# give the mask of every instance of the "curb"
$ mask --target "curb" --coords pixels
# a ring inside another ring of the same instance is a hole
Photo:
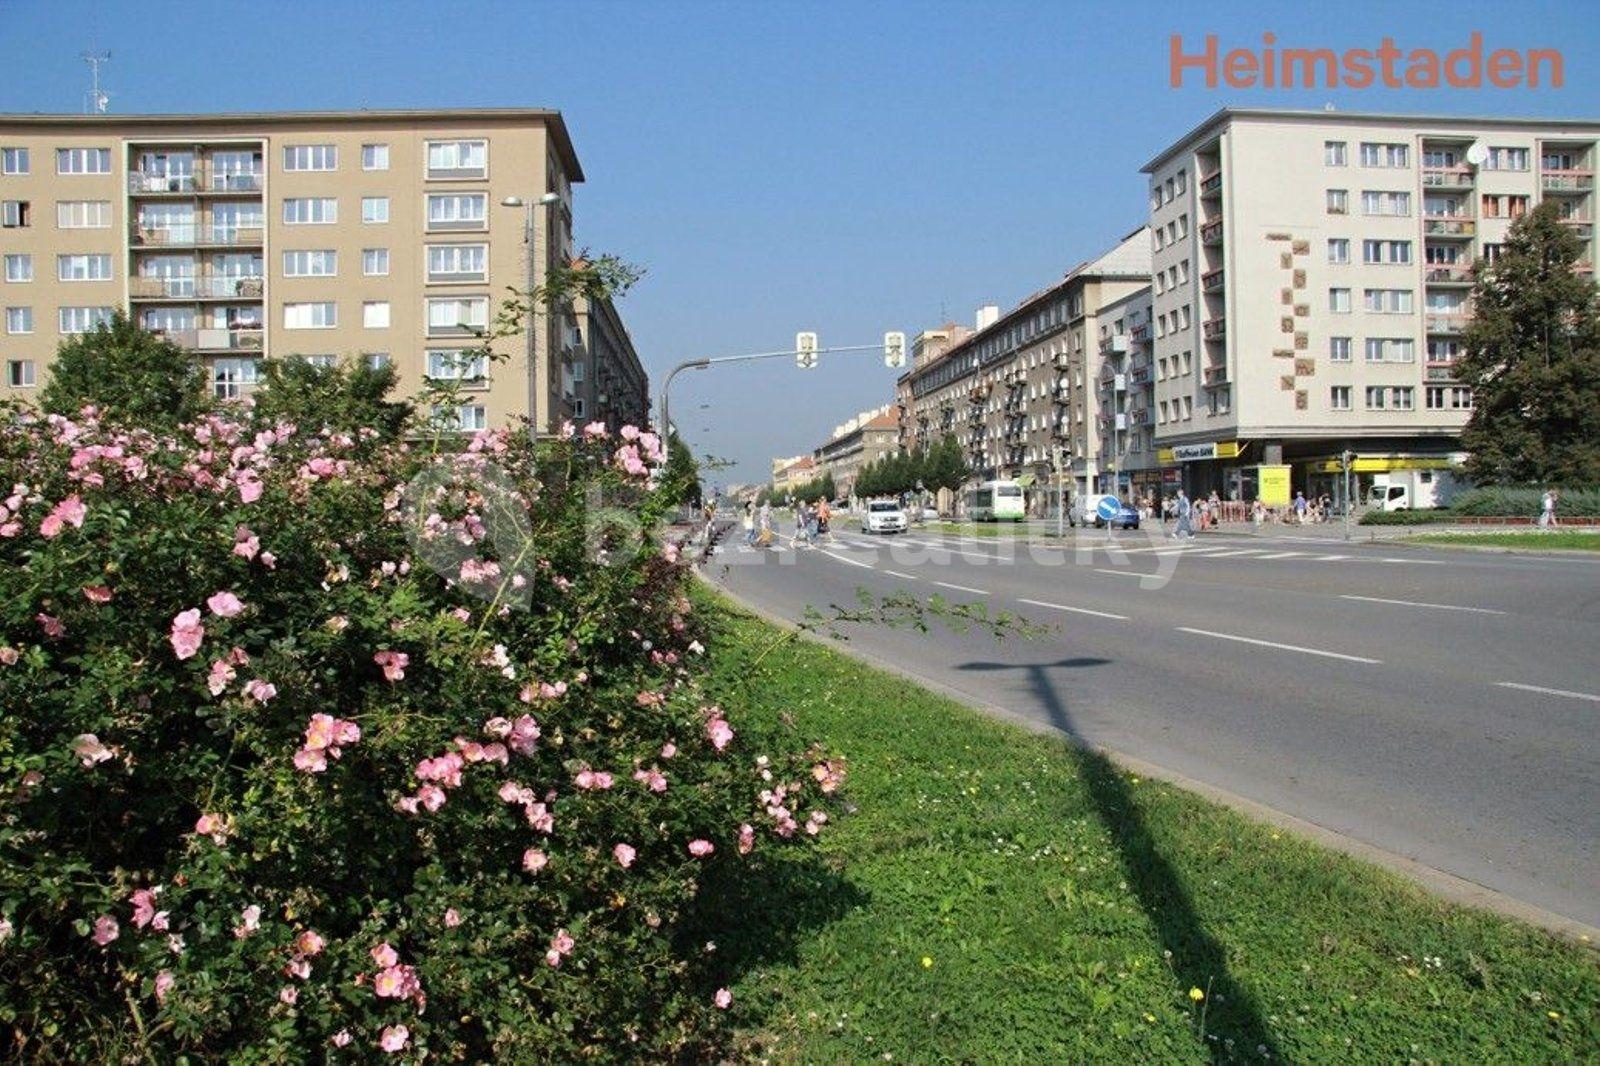
[[[756,606],[695,570],[695,577],[718,595],[762,621],[914,683],[989,716],[1003,720],[1037,734],[1058,738],[1080,749],[1101,755],[1126,771],[1184,789],[1257,822],[1292,832],[1304,839],[1377,866],[1414,883],[1445,901],[1527,923],[1579,946],[1600,952],[1600,928],[1556,913],[1322,825],[1276,809],[1227,790],[1109,748],[1088,744],[1047,724],[1003,706],[982,701],[973,694],[941,682],[923,677],[845,642],[825,641],[791,621]]]

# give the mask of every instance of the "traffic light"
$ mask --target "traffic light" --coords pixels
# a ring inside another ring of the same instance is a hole
[[[899,368],[905,366],[905,333],[896,331],[885,333],[884,340],[884,358],[886,367]]]
[[[796,336],[796,366],[802,369],[814,368],[817,364],[819,342],[816,332],[799,332]]]

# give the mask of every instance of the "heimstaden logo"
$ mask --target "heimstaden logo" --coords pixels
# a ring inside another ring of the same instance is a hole
[[[1482,33],[1474,30],[1463,47],[1443,52],[1429,48],[1401,49],[1392,37],[1384,36],[1376,48],[1356,48],[1339,51],[1329,48],[1279,47],[1275,33],[1263,32],[1261,49],[1236,48],[1223,52],[1217,34],[1206,34],[1202,50],[1189,52],[1180,34],[1171,35],[1169,43],[1169,85],[1176,89],[1203,80],[1205,87],[1256,88],[1346,88],[1473,89],[1562,88],[1564,84],[1564,57],[1558,49],[1538,48],[1521,51],[1502,47],[1486,53]]]

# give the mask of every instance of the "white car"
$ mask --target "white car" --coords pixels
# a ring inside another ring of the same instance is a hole
[[[878,533],[904,533],[907,528],[907,517],[899,503],[891,500],[876,500],[868,502],[862,516],[862,532],[867,534]]]

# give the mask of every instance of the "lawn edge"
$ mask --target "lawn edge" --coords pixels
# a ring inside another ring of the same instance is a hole
[[[1003,720],[1031,732],[1060,739],[1082,750],[1100,754],[1124,770],[1181,788],[1251,819],[1295,834],[1306,840],[1389,871],[1448,902],[1531,925],[1578,946],[1600,953],[1600,928],[1520,900],[1483,885],[1213,785],[1110,748],[1088,744],[1077,737],[1004,706],[979,699],[974,694],[915,673],[844,641],[827,640],[753,604],[696,570],[696,578],[706,590],[760,620],[823,647],[833,649],[870,667],[895,675],[988,716]]]

